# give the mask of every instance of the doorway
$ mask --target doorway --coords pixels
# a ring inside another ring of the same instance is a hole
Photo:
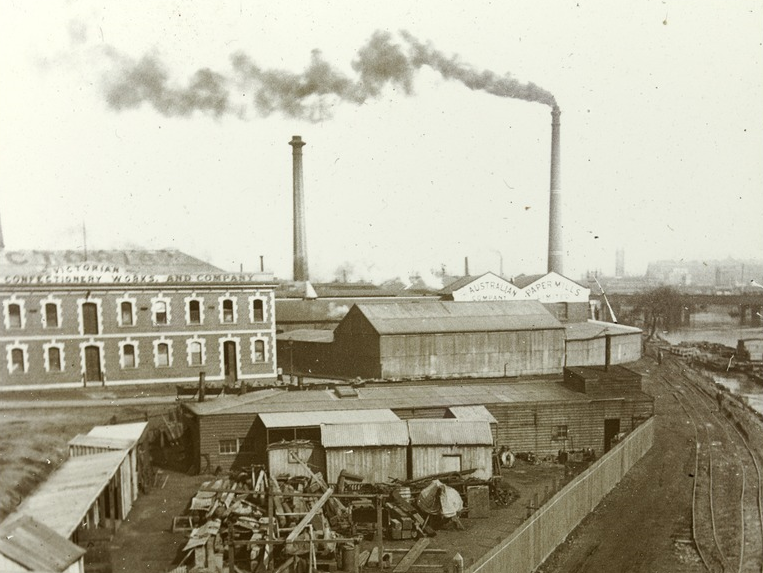
[[[237,349],[235,341],[226,341],[223,346],[224,364],[224,375],[226,384],[232,384],[236,382],[237,378]]]
[[[100,354],[100,350],[98,346],[91,345],[85,347],[85,382],[102,382],[102,376]]]
[[[605,419],[604,424],[604,451],[606,452],[610,450],[613,444],[613,439],[616,435],[620,433],[620,419]]]

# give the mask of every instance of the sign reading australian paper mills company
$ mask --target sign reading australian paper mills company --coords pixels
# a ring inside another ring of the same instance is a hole
[[[507,280],[492,273],[486,273],[452,292],[453,301],[487,301],[512,300],[521,298],[522,291],[517,287]]]

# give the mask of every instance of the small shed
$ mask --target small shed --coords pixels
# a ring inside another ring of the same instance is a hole
[[[311,470],[325,472],[325,459],[321,445],[321,424],[367,423],[399,421],[398,417],[389,409],[371,409],[367,410],[340,410],[261,413],[255,423],[257,435],[265,437],[257,441],[256,462],[268,464],[269,471],[274,474],[309,475],[308,471],[297,459],[312,465]]]
[[[79,529],[113,528],[126,516],[124,500],[129,498],[129,485],[124,476],[125,461],[128,453],[125,449],[69,458],[34,492],[22,502],[14,515],[25,515],[31,517],[47,526],[64,538],[77,542],[77,533]]]
[[[96,426],[86,434],[80,434],[68,442],[70,456],[74,457],[110,451],[118,451],[125,450],[128,454],[126,463],[121,469],[124,485],[125,497],[123,501],[124,514],[129,513],[133,502],[137,499],[141,484],[146,478],[142,476],[151,473],[149,454],[142,443],[146,433],[148,422],[139,423],[119,424],[104,426]],[[151,484],[142,484],[149,487]]]
[[[492,475],[492,460],[493,438],[489,422],[485,420],[475,421],[461,421],[457,419],[449,419],[431,420],[407,420],[410,439],[410,471],[412,480],[435,474],[472,469],[477,469],[471,476],[482,479],[489,479]]]
[[[387,482],[391,478],[406,480],[408,476],[407,447],[409,442],[408,427],[406,421],[388,421],[344,424],[321,424],[321,441],[325,451],[327,480],[334,484],[343,470],[362,477],[366,482],[375,483]]]
[[[0,525],[0,571],[9,572],[45,571],[51,573],[84,573],[84,555],[86,550],[73,543],[49,527],[29,516],[19,516],[7,520]]]
[[[635,361],[640,359],[642,355],[642,331],[638,328],[617,324],[590,320],[586,322],[569,323],[565,325],[565,366],[592,366],[608,364],[621,364]]]

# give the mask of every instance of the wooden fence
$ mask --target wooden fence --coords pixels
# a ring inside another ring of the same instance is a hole
[[[654,438],[654,417],[643,423],[555,495],[505,540],[491,550],[466,570],[466,573],[532,573],[618,483],[625,475],[651,448]]]

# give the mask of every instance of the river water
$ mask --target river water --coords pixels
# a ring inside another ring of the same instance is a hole
[[[740,338],[763,338],[763,327],[741,327],[735,324],[709,322],[689,327],[660,333],[661,337],[673,344],[681,342],[699,342],[704,341],[726,345],[735,349]],[[731,372],[727,374],[712,373],[714,381],[734,393],[744,397],[751,408],[763,414],[763,385],[753,381],[745,375]]]

